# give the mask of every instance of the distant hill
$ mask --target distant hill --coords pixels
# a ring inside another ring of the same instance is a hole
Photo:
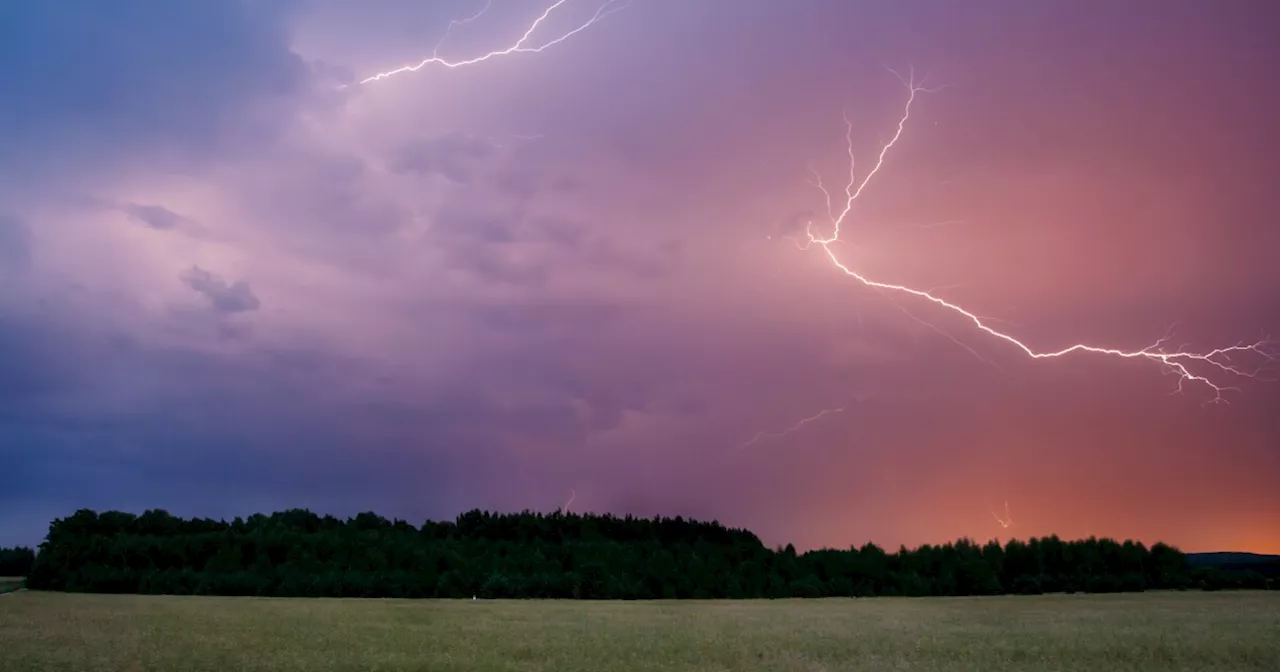
[[[1242,552],[1209,552],[1205,553],[1190,553],[1186,555],[1187,562],[1190,567],[1213,567],[1225,570],[1248,571],[1255,571],[1270,576],[1280,576],[1280,555],[1270,555]]]

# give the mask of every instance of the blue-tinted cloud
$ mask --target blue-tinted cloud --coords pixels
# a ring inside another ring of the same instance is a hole
[[[242,280],[229,283],[217,275],[199,267],[194,266],[184,273],[182,277],[183,282],[194,291],[204,296],[216,311],[223,313],[233,313],[255,311],[260,307],[261,303],[248,284]]]
[[[6,5],[0,28],[0,61],[9,64],[0,75],[6,103],[0,107],[0,154],[11,173],[20,159],[23,170],[78,172],[76,163],[122,160],[122,151],[149,160],[200,153],[240,151],[276,133],[293,99],[307,90],[311,70],[289,47],[285,20],[290,3],[266,3],[236,0],[187,6],[158,0],[103,3],[90,0],[17,0]]]
[[[189,219],[162,206],[152,205],[143,205],[130,203],[125,205],[122,209],[131,216],[146,226],[159,230],[177,230],[190,224]]]
[[[81,506],[147,508],[217,516],[303,505],[342,515],[372,508],[390,515],[450,517],[468,506],[553,509],[573,487],[579,509],[712,516],[758,529],[771,543],[911,543],[995,532],[983,498],[1008,484],[1027,533],[1165,533],[1169,520],[1275,511],[1274,423],[1263,422],[1258,385],[1199,415],[1195,392],[1169,397],[1173,382],[1148,367],[1085,358],[1035,362],[916,301],[863,288],[789,242],[825,204],[806,179],[810,162],[832,183],[847,171],[841,110],[853,119],[860,175],[896,119],[904,91],[883,65],[916,67],[953,87],[923,98],[907,134],[861,201],[839,254],[879,278],[939,289],[1044,348],[1080,339],[1144,346],[1177,319],[1186,338],[1213,345],[1270,331],[1274,241],[1265,179],[1276,106],[1260,89],[1223,84],[1222,71],[1264,82],[1270,45],[1244,14],[1178,1],[1115,13],[1103,2],[882,3],[646,0],[550,50],[342,88],[377,69],[425,57],[452,19],[475,12],[475,2],[110,2],[21,0],[0,9],[0,201],[0,460],[0,544],[37,541],[47,520]],[[538,5],[508,1],[449,38],[450,55],[488,49],[519,33]],[[1158,508],[1135,509],[1133,527],[1084,529],[1085,517],[1113,522],[1125,496],[1162,475]],[[834,405],[848,409],[785,439],[738,450],[746,439]],[[1232,484],[1213,498],[1188,493],[1188,476]],[[1196,464],[1198,443],[1236,456]],[[571,0],[566,7],[589,16],[595,0]]]
[[[12,269],[24,268],[29,262],[30,252],[30,234],[25,224],[15,216],[0,213],[0,263]]]
[[[424,175],[439,174],[457,183],[470,183],[475,162],[494,156],[495,149],[492,143],[485,139],[458,132],[453,132],[436,138],[412,140],[398,147],[391,161],[391,168],[397,172],[414,173]]]

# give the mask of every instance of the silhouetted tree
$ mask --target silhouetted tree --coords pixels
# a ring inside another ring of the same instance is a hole
[[[631,599],[971,595],[1083,591],[1110,592],[1166,588],[1267,588],[1268,578],[1259,572],[1188,567],[1186,556],[1172,546],[1093,538],[1066,542],[1054,536],[979,545],[968,539],[888,553],[876,545],[798,553],[792,545],[771,551],[750,531],[679,518],[534,513],[496,514],[473,509],[450,521],[428,521],[419,526],[367,512],[346,520],[296,509],[228,521],[178,518],[158,509],[135,514],[83,510],[53,522],[38,555],[26,549],[0,551],[0,561],[24,550],[8,574],[28,574],[28,586],[35,589],[94,592],[280,596]]]
[[[35,551],[28,547],[14,547],[10,548],[0,548],[0,577],[23,577],[29,574],[35,561]]]

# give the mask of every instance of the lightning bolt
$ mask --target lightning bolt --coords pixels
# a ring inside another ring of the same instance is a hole
[[[770,432],[762,431],[757,432],[753,437],[741,445],[739,449],[745,449],[761,441],[772,439],[781,438],[800,430],[806,425],[816,421],[828,415],[842,412],[846,409],[840,408],[825,409],[811,416],[805,418],[782,430],[774,431]]]
[[[1031,359],[1047,359],[1086,353],[1117,358],[1150,361],[1178,378],[1176,394],[1188,383],[1202,384],[1214,392],[1211,402],[1224,401],[1223,393],[1229,390],[1239,391],[1209,376],[1256,378],[1259,371],[1246,371],[1232,361],[1234,356],[1255,355],[1274,362],[1276,356],[1266,348],[1268,339],[1249,344],[1240,341],[1234,345],[1199,352],[1180,349],[1166,349],[1167,334],[1151,345],[1138,350],[1129,350],[1078,343],[1056,350],[1037,350],[1010,334],[991,326],[992,319],[982,317],[929,291],[873,279],[842,261],[835,247],[840,241],[843,228],[856,201],[883,167],[890,152],[901,139],[911,116],[913,106],[920,94],[939,91],[941,87],[930,89],[916,83],[913,70],[908,78],[890,69],[908,90],[907,99],[893,135],[881,148],[875,162],[859,182],[857,176],[852,137],[853,125],[846,111],[843,116],[846,126],[846,143],[849,162],[849,175],[844,187],[843,205],[834,199],[817,172],[810,167],[811,184],[822,192],[831,231],[825,235],[815,233],[812,220],[807,223],[804,240],[792,240],[800,250],[819,248],[838,271],[868,287],[887,293],[904,295],[931,304],[962,317],[980,332],[1014,347]]]
[[[399,74],[418,71],[428,66],[435,65],[450,69],[471,65],[498,57],[521,53],[537,53],[560,43],[581,32],[610,15],[626,8],[630,4],[614,0],[607,0],[589,19],[570,30],[538,46],[529,46],[530,41],[542,23],[559,8],[566,4],[570,0],[558,0],[544,10],[528,27],[517,41],[503,49],[491,51],[482,55],[460,60],[448,60],[438,55],[439,49],[450,36],[454,28],[474,21],[482,17],[490,7],[492,0],[488,0],[480,11],[468,18],[451,21],[443,37],[436,43],[431,56],[415,64],[406,65],[387,71],[378,73],[361,80],[358,84],[366,84],[388,78]]]
[[[1007,498],[1004,502],[1003,516],[992,509],[991,513],[992,515],[1001,526],[1001,527],[1006,529],[1015,525],[1010,514],[1008,501]]]
[[[569,498],[563,506],[562,505],[561,513],[566,514],[569,512],[569,508],[576,496],[576,490],[572,489]]]
[[[1014,526],[1014,522],[1010,512],[1009,497],[1009,460],[1010,446],[1006,442],[1002,449],[1003,456],[1002,463],[1004,468],[1003,481],[1003,513],[998,512],[995,508],[990,505],[990,499],[987,500],[987,505],[990,513],[1003,530]]]

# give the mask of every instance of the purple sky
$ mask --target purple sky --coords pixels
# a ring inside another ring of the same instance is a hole
[[[1135,351],[1174,328],[1172,345],[1202,350],[1280,334],[1280,98],[1270,87],[1280,73],[1280,13],[1266,1],[1104,0],[639,0],[544,52],[515,54],[452,70],[433,66],[362,86],[356,80],[427,57],[451,21],[474,15],[484,2],[401,0],[175,3],[170,0],[17,0],[0,24],[0,544],[37,544],[51,519],[84,507],[223,517],[300,506],[345,516],[369,509],[418,522],[475,508],[555,510],[574,492],[573,510],[714,518],[799,547],[938,542],[962,536],[1101,535],[1170,541],[1188,550],[1280,550],[1280,382],[1232,378],[1221,405],[1206,385],[1183,385],[1155,363],[1084,354],[1036,361],[927,301],[870,290],[784,238],[825,207],[806,167],[837,183],[848,169],[841,112],[848,112],[860,173],[892,135],[908,93],[889,68],[947,87],[918,97],[903,136],[847,220],[840,258],[882,281],[935,291],[1041,351],[1081,342]],[[496,0],[483,17],[454,29],[440,55],[458,60],[508,46],[549,3]],[[539,28],[539,45],[590,18],[601,0],[569,0]],[[843,408],[786,437],[743,443],[835,407]]]

